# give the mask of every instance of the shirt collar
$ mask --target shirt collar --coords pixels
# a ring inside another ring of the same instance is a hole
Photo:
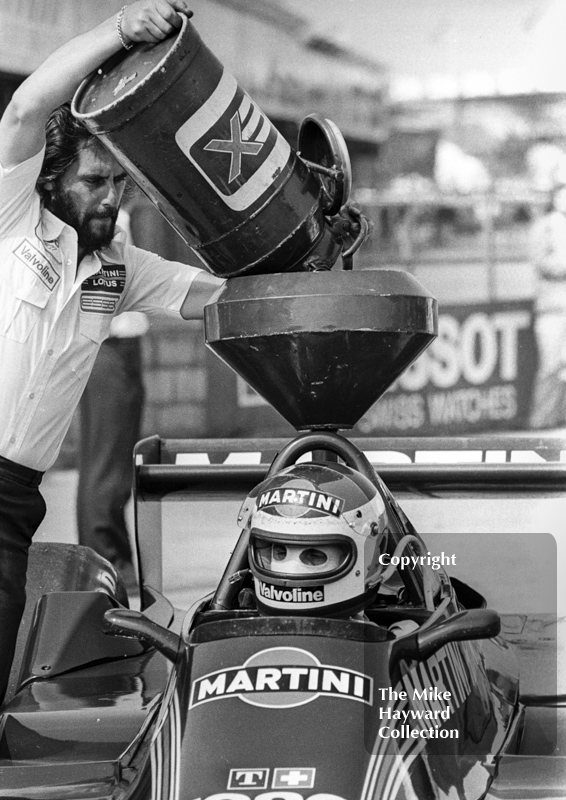
[[[126,243],[126,234],[124,230],[117,225],[115,229],[115,235],[110,245],[97,253],[103,263],[107,263],[124,264],[124,250]]]
[[[54,241],[58,239],[62,233],[63,229],[67,228],[72,231],[73,229],[57,217],[43,206],[42,221],[42,238],[46,241]]]

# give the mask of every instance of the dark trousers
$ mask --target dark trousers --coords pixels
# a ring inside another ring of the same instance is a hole
[[[133,469],[133,448],[139,438],[144,395],[142,374],[140,337],[122,338],[112,337],[103,342],[80,403],[80,445],[77,505],[78,538],[81,545],[89,546],[119,568],[123,562],[131,561],[132,556],[124,510],[132,489]]]
[[[3,699],[7,686],[15,648],[18,630],[25,605],[25,592],[28,551],[34,534],[44,518],[46,509],[44,500],[38,489],[43,474],[0,458],[0,701]]]

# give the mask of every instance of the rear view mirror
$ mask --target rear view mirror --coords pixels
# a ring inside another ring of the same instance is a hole
[[[393,646],[393,656],[397,659],[403,659],[423,660],[428,658],[450,642],[492,638],[498,635],[501,629],[501,621],[498,613],[489,609],[475,609],[460,612],[432,627],[417,631],[411,635],[398,639]]]
[[[151,620],[141,612],[123,608],[121,609],[111,609],[104,614],[103,623],[103,630],[107,635],[133,638],[158,650],[171,662],[175,662],[180,645],[180,639],[178,635]]]

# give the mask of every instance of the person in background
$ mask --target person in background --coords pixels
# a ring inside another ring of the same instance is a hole
[[[134,446],[141,437],[141,427],[145,392],[142,369],[142,338],[149,328],[147,316],[141,312],[131,311],[113,317],[110,327],[110,335],[102,344],[80,402],[80,443],[78,457],[79,476],[76,506],[79,544],[90,547],[113,564],[121,575],[127,588],[133,590],[137,584],[125,511],[132,490]],[[128,243],[134,244],[130,221],[134,192],[126,196],[116,221],[124,232]]]
[[[225,282],[196,267],[165,260],[152,253],[126,244],[122,232],[115,226],[127,175],[119,163],[71,113],[68,102],[83,79],[108,58],[134,42],[157,43],[179,29],[188,10],[184,0],[138,0],[87,32],[61,46],[17,88],[0,120],[0,361],[2,368],[0,459],[0,702],[4,696],[23,610],[29,545],[45,514],[45,503],[39,489],[43,474],[56,459],[102,342],[108,337],[112,318],[123,311],[166,312],[188,319],[202,319],[204,306]]]
[[[560,183],[554,187],[547,212],[535,221],[532,231],[532,260],[535,270],[535,332],[538,354],[538,363],[534,381],[529,425],[535,429],[560,427],[566,424],[566,184]]]

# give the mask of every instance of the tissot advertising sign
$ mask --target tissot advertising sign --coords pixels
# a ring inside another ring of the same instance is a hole
[[[452,435],[488,431],[514,430],[526,426],[536,362],[536,351],[533,329],[533,305],[531,301],[510,301],[486,304],[442,306],[439,315],[438,336],[429,347],[367,412],[352,431],[353,435]],[[219,436],[274,436],[292,434],[293,428],[240,378],[228,377],[229,370],[222,363],[212,364],[211,358],[209,375],[214,417],[210,424]],[[214,396],[222,398],[223,410],[215,404]],[[227,415],[226,407],[230,408],[230,419],[221,419]],[[227,407],[226,391],[232,395]],[[222,378],[215,375],[220,367]]]
[[[495,303],[494,304],[444,307],[439,315],[438,337],[358,423],[357,432],[370,435],[386,432],[405,434],[443,434],[515,429],[526,423],[536,362],[533,328],[532,302]]]

